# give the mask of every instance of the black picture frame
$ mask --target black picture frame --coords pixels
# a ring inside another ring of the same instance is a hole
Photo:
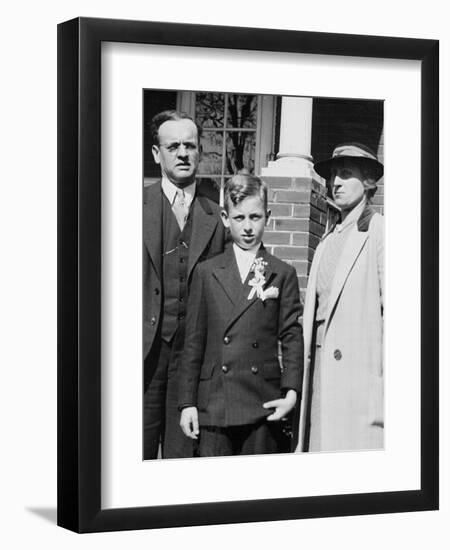
[[[77,18],[58,25],[58,525],[77,532],[91,532],[264,521],[413,511],[438,509],[439,450],[438,387],[438,234],[439,220],[438,165],[439,137],[438,86],[439,42],[435,40],[335,34],[263,29],[84,18]],[[188,46],[413,60],[421,61],[421,427],[421,490],[357,494],[127,508],[102,510],[101,504],[101,141],[101,45],[103,41],[148,44]]]

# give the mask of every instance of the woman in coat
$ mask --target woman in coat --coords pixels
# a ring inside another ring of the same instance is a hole
[[[341,211],[341,221],[324,236],[315,253],[308,281],[303,318],[305,354],[304,396],[301,409],[298,451],[326,451],[376,449],[383,447],[384,420],[383,411],[383,306],[384,227],[383,218],[370,207],[370,200],[377,188],[376,181],[383,175],[383,166],[369,149],[354,143],[336,146],[332,158],[314,165],[315,171],[329,182],[334,200]]]

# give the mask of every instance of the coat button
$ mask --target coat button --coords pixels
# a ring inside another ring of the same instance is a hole
[[[334,358],[338,361],[342,359],[342,354],[340,350],[338,349],[337,348],[334,352]]]
[[[154,290],[154,294],[157,295],[161,294],[160,293],[160,292],[159,288],[155,288]]]
[[[228,373],[229,369],[226,365],[223,365],[222,368],[222,370],[225,374]]]
[[[258,367],[254,366],[251,367],[251,371],[253,374],[257,374],[258,372]]]
[[[256,342],[253,342],[252,346],[253,348],[257,348],[259,347],[259,343],[255,341]]]
[[[156,323],[156,318],[154,317],[152,317],[150,322],[153,327]]]
[[[226,345],[230,343],[230,338],[227,336],[225,336],[224,339],[224,344],[226,344]]]

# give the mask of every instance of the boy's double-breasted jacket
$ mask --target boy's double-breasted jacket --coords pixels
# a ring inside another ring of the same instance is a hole
[[[194,273],[189,299],[184,354],[180,365],[179,406],[197,406],[200,425],[224,427],[256,423],[272,412],[263,408],[263,403],[281,397],[286,389],[294,389],[300,393],[302,379],[303,343],[299,317],[301,313],[297,276],[295,269],[271,255],[262,246],[257,254],[266,264],[264,270],[264,289],[275,287],[271,297],[263,300],[256,295],[248,299],[252,287],[247,283],[255,276],[251,271],[245,283],[241,282],[233,248],[229,246],[224,253],[198,265]],[[282,356],[281,365],[279,358],[279,341]]]

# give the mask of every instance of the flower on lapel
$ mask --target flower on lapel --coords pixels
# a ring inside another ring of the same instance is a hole
[[[252,300],[255,295],[264,301],[265,297],[264,296],[265,292],[263,288],[266,281],[265,276],[265,268],[268,264],[260,257],[255,258],[250,271],[254,273],[254,277],[250,280],[248,284],[252,287],[248,296],[248,300]]]

